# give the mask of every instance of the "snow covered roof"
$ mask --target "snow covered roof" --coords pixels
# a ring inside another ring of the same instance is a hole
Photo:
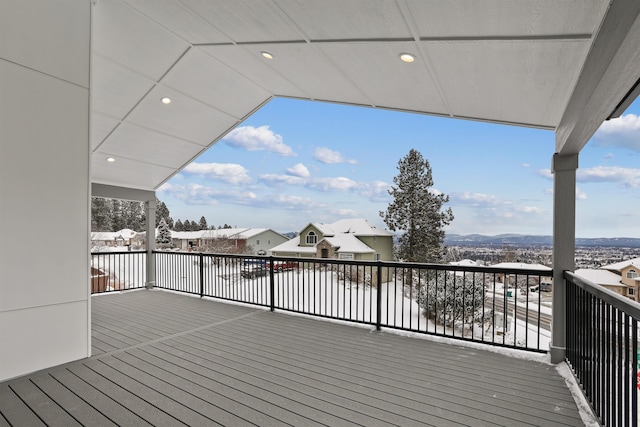
[[[367,245],[365,244],[354,235],[350,234],[337,234],[331,237],[327,237],[323,240],[327,241],[333,247],[337,249],[337,252],[348,253],[375,253],[375,251]]]
[[[541,264],[532,264],[513,262],[502,262],[504,263],[499,263],[491,266],[494,267],[510,269],[535,270],[553,270],[549,267],[545,266]]]
[[[349,219],[342,219],[329,224],[319,223],[310,223],[316,228],[326,237],[333,236],[340,234],[352,234],[358,236],[392,236],[393,233],[379,228],[369,223],[366,219],[360,218],[351,218]]]
[[[459,266],[477,266],[478,264],[477,262],[469,259],[464,259],[464,260],[452,262],[449,262],[450,265]]]
[[[123,240],[127,240],[133,238],[138,233],[133,230],[129,229],[123,229],[118,231],[112,232],[91,232],[91,241],[102,241]]]
[[[313,222],[308,225],[311,225],[317,229],[324,236],[332,236],[336,234],[335,230],[330,226],[331,225],[320,223]]]
[[[617,271],[619,272],[626,268],[630,266],[635,266],[639,268],[640,268],[640,258],[635,258],[633,259],[627,260],[601,267],[603,269],[613,271]]]
[[[270,230],[266,228],[228,228],[226,229],[212,229],[193,231],[171,231],[172,238],[177,239],[182,239],[186,240],[191,239],[215,239],[219,238],[238,239],[248,239]]]
[[[294,253],[315,254],[316,250],[315,246],[300,246],[300,236],[297,236],[283,243],[272,248],[271,249],[272,252],[285,252]]]
[[[574,272],[578,276],[588,280],[597,284],[611,286],[617,286],[626,287],[626,285],[621,282],[621,278],[619,275],[612,272],[608,270],[598,269],[579,269]]]

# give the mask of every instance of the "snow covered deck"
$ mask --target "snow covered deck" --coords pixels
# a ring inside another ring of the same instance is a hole
[[[147,425],[277,425],[312,426],[380,425],[419,426],[432,425],[579,426],[584,424],[566,382],[554,366],[529,359],[544,356],[511,357],[505,353],[383,332],[369,328],[268,311],[261,308],[222,303],[158,290],[141,290],[92,297],[93,357],[0,384],[0,425]]]

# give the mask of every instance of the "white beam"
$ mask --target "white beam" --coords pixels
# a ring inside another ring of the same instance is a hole
[[[556,131],[556,152],[560,154],[569,154],[578,153],[597,130],[603,121],[610,117],[640,77],[640,4],[639,0],[616,0],[611,2],[610,8],[592,46],[574,91]]]

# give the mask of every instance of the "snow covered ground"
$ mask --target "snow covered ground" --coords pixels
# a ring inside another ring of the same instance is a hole
[[[351,281],[344,272],[336,271],[329,266],[315,270],[301,268],[274,274],[274,302],[276,308],[337,319],[373,324],[377,323],[377,289],[361,282],[370,281],[370,271],[358,272],[358,280]],[[382,283],[380,299],[381,313],[380,322],[382,326],[418,332],[422,332],[530,349],[547,350],[550,342],[550,332],[531,323],[527,324],[522,319],[516,319],[508,312],[505,320],[501,302],[495,305],[496,325],[491,322],[490,308],[485,308],[485,324],[461,324],[455,327],[445,326],[425,317],[416,300],[416,290],[407,287],[400,279],[388,278],[388,282]],[[246,278],[241,275],[243,265],[238,259],[225,263],[216,263],[213,257],[203,257],[204,295],[262,305],[270,305],[269,275],[253,278]],[[99,268],[110,276],[110,290],[121,290],[144,286],[146,279],[146,253],[116,254],[105,253],[93,256],[92,266]],[[157,286],[196,294],[200,292],[200,278],[199,255],[168,254],[166,261],[156,260],[158,268]],[[516,301],[518,306],[534,311],[538,308],[538,304],[531,302],[527,305],[522,297]],[[496,284],[496,298],[501,297],[503,289]],[[541,307],[543,311],[551,312],[548,307]],[[112,248],[122,250],[127,248]]]

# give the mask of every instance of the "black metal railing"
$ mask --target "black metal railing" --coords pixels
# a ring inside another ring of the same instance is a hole
[[[566,358],[594,411],[604,426],[638,426],[638,420],[638,323],[640,316],[640,305],[613,292],[569,272],[564,273],[567,288],[566,301],[566,323],[567,345]]]
[[[120,252],[91,252],[91,291],[93,294],[98,293],[144,288],[146,281],[146,252],[142,251],[124,251]]]
[[[551,308],[543,303],[539,285],[550,283],[551,270],[529,270],[388,262],[375,262],[329,259],[289,258],[156,251],[156,287],[170,290],[235,301],[304,314],[397,329],[541,352],[547,352],[550,338]]]

